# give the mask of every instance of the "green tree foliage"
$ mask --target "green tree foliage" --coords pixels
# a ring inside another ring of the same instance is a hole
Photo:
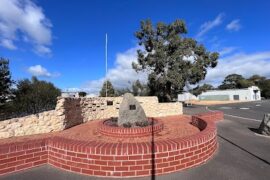
[[[246,79],[242,76],[237,74],[231,74],[227,76],[226,76],[224,80],[220,86],[217,88],[222,89],[235,89],[240,88],[238,89],[245,88],[246,88],[254,85],[259,87],[261,91],[261,96],[266,98],[270,98],[270,79],[268,79],[265,77],[258,75],[254,75]]]
[[[139,80],[136,80],[132,85],[132,92],[134,96],[147,96],[148,94],[148,86],[146,84],[142,84]]]
[[[116,94],[115,92],[116,96],[121,96],[125,94],[126,93],[132,93],[130,89],[128,88],[120,88],[116,89]]]
[[[262,82],[266,80],[266,77],[265,77],[258,75],[254,75],[249,78],[247,79],[254,84],[254,85],[259,86]]]
[[[240,88],[247,88],[254,85],[253,82],[252,82],[247,79],[244,79],[239,82],[240,84]]]
[[[212,85],[208,84],[203,84],[202,86],[198,86],[193,89],[192,90],[192,94],[194,94],[196,96],[200,95],[201,93],[206,91],[209,90],[213,90],[214,88]]]
[[[14,82],[11,79],[11,74],[9,68],[9,60],[2,58],[0,58],[0,107],[5,104],[7,100],[11,97],[12,94],[11,87]]]
[[[252,82],[246,79],[241,75],[237,74],[231,74],[227,76],[226,76],[224,80],[220,86],[217,88],[222,89],[237,89],[246,88],[252,86],[253,84]]]
[[[265,77],[258,75],[254,75],[249,78],[247,79],[255,85],[259,87],[261,91],[261,96],[266,98],[270,98],[270,79],[268,79]]]
[[[261,90],[261,96],[268,99],[270,98],[270,79],[264,79],[266,80],[262,80],[259,84],[260,85],[258,85]]]
[[[82,91],[80,92],[79,93],[79,97],[84,97],[88,94],[87,93]]]
[[[157,23],[154,27],[149,19],[141,22],[140,30],[135,33],[140,45],[143,49],[137,51],[138,57],[138,63],[133,63],[133,68],[137,71],[143,71],[145,70],[149,72],[148,81],[149,91],[150,95],[154,95],[158,96],[160,101],[170,101],[178,95],[183,89],[186,83],[195,84],[204,79],[207,72],[207,68],[214,68],[217,64],[219,54],[215,52],[213,53],[209,52],[202,44],[198,44],[194,39],[185,37],[187,30],[185,23],[181,20],[177,20],[170,24],[166,24],[162,22]]]
[[[112,84],[108,79],[107,82],[107,97],[114,97],[116,95],[115,90]],[[102,88],[100,92],[100,97],[106,97],[106,80],[103,84]]]
[[[36,77],[32,77],[31,81],[27,79],[22,80],[18,81],[17,86],[17,88],[14,93],[15,94],[14,105],[16,108],[17,112],[22,113],[31,114],[40,112],[53,109],[55,108],[57,100],[57,97],[61,95],[61,91],[52,84],[53,83],[38,80]]]

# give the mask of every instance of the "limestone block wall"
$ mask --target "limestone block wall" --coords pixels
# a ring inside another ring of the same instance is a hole
[[[113,117],[118,117],[118,113],[120,105],[122,101],[122,97],[98,97],[94,98],[66,98],[64,99],[70,103],[66,103],[68,104],[72,104],[72,101],[76,102],[80,101],[80,109],[82,113],[83,122],[86,122],[92,120],[99,119],[103,119]],[[136,97],[137,101],[138,100],[145,111],[146,115],[149,117],[158,117],[183,114],[182,113],[182,104],[178,102],[172,103],[160,103],[158,102],[158,98],[153,96],[154,97]],[[72,107],[69,112],[71,115],[73,110],[75,115],[76,113],[77,115],[76,109],[75,111]]]
[[[16,136],[20,136],[36,134],[45,133],[62,130],[64,128],[62,120],[58,118],[55,110],[50,110],[52,111],[48,111],[36,114],[18,118],[15,118],[3,121],[0,121],[0,138],[6,138]]]
[[[55,110],[57,113],[56,115],[59,120],[61,120],[65,130],[66,129],[72,127],[79,124],[83,123],[82,108],[80,102],[81,104],[81,99],[79,98],[58,98],[57,104]]]
[[[176,102],[174,103],[158,103],[158,107],[157,105],[156,110],[155,112],[152,112],[154,117],[171,116],[176,115],[183,114],[182,109],[182,103]]]

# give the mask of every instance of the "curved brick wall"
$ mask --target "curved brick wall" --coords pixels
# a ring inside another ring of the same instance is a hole
[[[154,123],[155,124],[151,126],[130,128],[116,127],[106,125],[106,120],[101,121],[99,124],[98,130],[101,134],[114,137],[138,137],[147,136],[158,133],[158,132],[162,131],[163,127],[163,123],[157,119],[151,118],[149,118],[149,121],[153,121]]]
[[[192,124],[202,130],[198,133],[185,138],[181,138],[158,141],[153,143],[147,142],[135,143],[107,143],[94,141],[88,142],[82,141],[78,141],[57,137],[48,138],[30,141],[20,144],[2,144],[0,148],[0,174],[13,172],[47,163],[59,168],[78,173],[97,176],[123,177],[148,176],[153,174],[158,175],[177,171],[195,166],[203,163],[212,157],[217,147],[216,127],[214,121],[221,119],[222,113],[216,112],[214,113],[197,115],[192,117]]]

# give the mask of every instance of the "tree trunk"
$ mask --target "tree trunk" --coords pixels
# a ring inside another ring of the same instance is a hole
[[[171,102],[172,100],[171,84],[169,81],[168,83],[167,81],[166,85],[165,89],[166,87],[165,92],[166,90],[165,97],[167,102]]]

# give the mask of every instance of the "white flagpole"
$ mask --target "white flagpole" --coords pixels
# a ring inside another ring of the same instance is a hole
[[[105,68],[106,74],[105,74],[106,88],[106,98],[107,96],[107,89],[108,87],[107,88],[108,84],[107,80],[108,82],[107,77],[107,49],[108,51],[107,47],[108,49],[107,45],[108,41],[107,34],[106,32],[105,41]]]

